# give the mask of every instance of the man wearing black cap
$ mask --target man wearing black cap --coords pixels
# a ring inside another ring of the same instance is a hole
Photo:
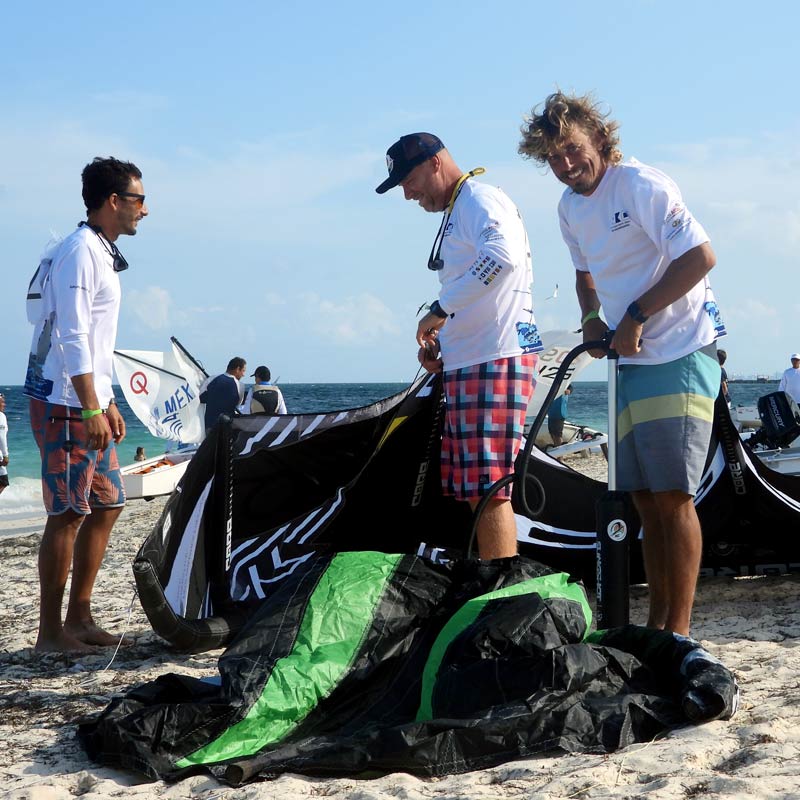
[[[447,411],[442,440],[442,479],[444,492],[468,503],[474,509],[493,483],[511,473],[519,448],[536,370],[537,352],[543,349],[533,316],[531,289],[532,278],[530,248],[522,219],[514,203],[499,189],[470,179],[483,171],[482,167],[463,174],[439,138],[427,132],[405,135],[387,150],[388,178],[375,190],[380,194],[401,185],[406,199],[416,201],[427,212],[444,212],[427,265],[438,274],[441,286],[439,296],[419,323],[416,336],[420,361],[429,372],[442,371]],[[516,555],[516,524],[510,501],[510,487],[504,487],[482,513],[477,530],[479,554],[483,560]]]
[[[282,393],[278,387],[270,384],[271,373],[268,367],[262,365],[257,368],[251,377],[256,377],[256,384],[248,390],[245,400],[242,406],[242,413],[249,414],[261,413],[276,414],[284,414],[288,413]]]

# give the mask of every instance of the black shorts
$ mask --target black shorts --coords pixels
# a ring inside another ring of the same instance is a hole
[[[554,417],[548,416],[548,432],[553,436],[561,437],[564,429],[565,419],[560,417]]]
[[[4,487],[8,487],[9,485],[9,479],[7,474],[5,475],[0,475],[0,486]]]

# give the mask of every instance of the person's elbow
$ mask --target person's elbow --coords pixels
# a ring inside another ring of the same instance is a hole
[[[716,256],[714,251],[709,242],[706,242],[696,248],[699,265],[704,271],[704,274],[708,274],[716,264]]]

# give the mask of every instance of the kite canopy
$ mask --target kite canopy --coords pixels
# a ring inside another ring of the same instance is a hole
[[[434,560],[464,556],[472,522],[465,505],[441,495],[439,462],[440,380],[427,375],[403,392],[362,408],[314,414],[238,416],[221,422],[200,447],[155,528],[141,548],[133,565],[140,599],[154,630],[178,649],[203,650],[225,646],[264,600],[309,559],[324,553],[363,550],[423,554]],[[749,452],[734,429],[725,402],[717,400],[711,446],[696,503],[704,535],[703,573],[723,575],[789,571],[800,562],[800,547],[794,534],[800,526],[800,478],[774,473]],[[595,577],[595,504],[607,487],[576,472],[534,449],[529,460],[525,486],[529,508],[543,507],[535,519],[524,515],[519,501],[523,486],[514,487],[519,552],[592,585]],[[631,543],[631,580],[636,583],[644,579],[639,543]],[[637,516],[631,507],[625,512],[629,530],[640,530]]]
[[[737,706],[739,692],[732,674],[691,639],[633,626],[596,633],[586,639],[592,614],[581,586],[523,557],[487,562],[460,560],[442,564],[423,557],[372,552],[344,552],[305,559],[265,597],[219,662],[220,680],[211,682],[170,674],[114,700],[96,721],[79,726],[79,735],[89,755],[107,765],[124,766],[156,779],[174,780],[204,770],[233,785],[283,772],[367,777],[378,772],[400,771],[435,776],[482,768],[544,751],[608,752],[682,724],[732,716]]]

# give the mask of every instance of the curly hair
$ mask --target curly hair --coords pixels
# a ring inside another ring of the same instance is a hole
[[[82,196],[88,213],[100,208],[110,195],[127,191],[131,179],[142,179],[142,172],[132,162],[124,162],[112,157],[107,158],[95,157],[92,162],[86,165],[82,173]]]
[[[523,136],[517,151],[524,157],[529,158],[541,165],[548,164],[548,155],[577,127],[590,135],[597,134],[601,140],[600,153],[609,164],[617,164],[622,160],[623,154],[619,149],[618,122],[608,119],[610,112],[603,112],[591,93],[580,96],[570,95],[557,91],[546,98],[540,114],[535,106],[521,129]]]

